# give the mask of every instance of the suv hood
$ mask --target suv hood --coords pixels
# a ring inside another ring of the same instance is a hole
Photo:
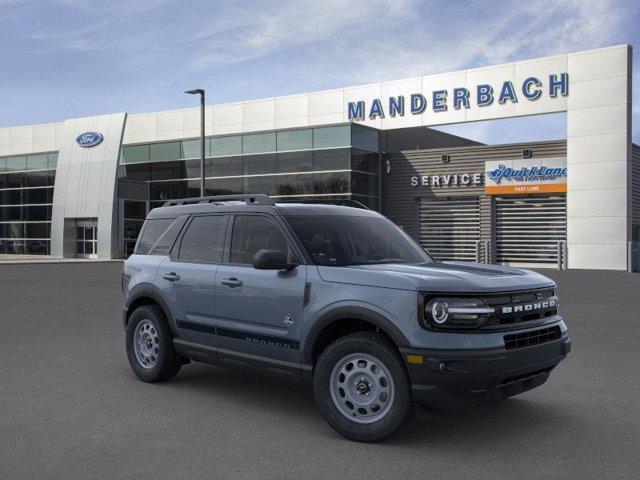
[[[510,267],[469,262],[434,262],[422,264],[377,264],[342,267],[333,267],[319,266],[318,270],[322,279],[329,282],[427,292],[460,293],[482,293],[523,290],[556,286],[552,280],[533,271]]]

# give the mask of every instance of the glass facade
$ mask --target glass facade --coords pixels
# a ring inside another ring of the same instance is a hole
[[[250,193],[266,193],[281,201],[293,201],[321,199],[354,199],[378,211],[379,206],[379,143],[377,130],[350,124],[336,126],[298,129],[207,138],[205,145],[206,195]],[[120,166],[123,176],[129,179],[149,182],[149,208],[161,207],[167,200],[200,196],[199,184],[200,170],[200,139],[187,140],[138,145],[127,145],[122,148]],[[125,232],[130,231],[131,235],[125,235],[125,256],[132,251],[134,242],[144,217],[138,210],[134,218],[125,213]]]
[[[0,158],[0,254],[50,254],[51,217],[57,153],[52,152],[28,155],[4,157]]]

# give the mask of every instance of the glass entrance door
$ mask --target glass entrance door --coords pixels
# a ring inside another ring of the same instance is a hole
[[[76,223],[76,257],[96,258],[97,254],[97,222],[83,222],[85,221]]]

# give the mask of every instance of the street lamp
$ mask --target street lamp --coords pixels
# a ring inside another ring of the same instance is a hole
[[[200,94],[201,112],[201,151],[200,168],[201,172],[200,185],[200,196],[203,197],[205,196],[205,89],[194,89],[192,90],[185,91],[186,94]]]

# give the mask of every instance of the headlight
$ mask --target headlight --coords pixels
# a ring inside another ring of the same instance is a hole
[[[424,308],[424,316],[431,326],[437,328],[475,328],[480,326],[485,321],[489,314],[494,313],[494,308],[488,307],[481,299],[467,298],[432,298],[426,304]]]

